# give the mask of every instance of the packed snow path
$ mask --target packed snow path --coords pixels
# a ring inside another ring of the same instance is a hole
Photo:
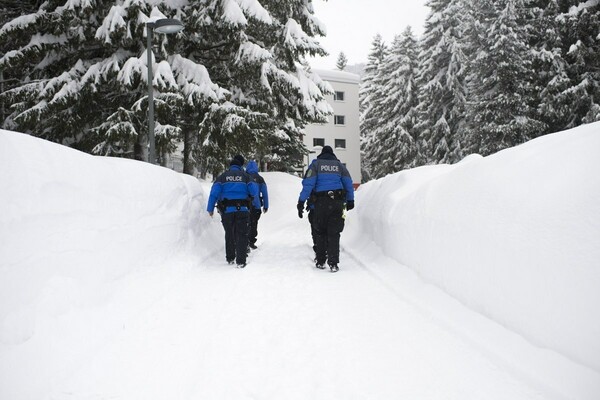
[[[394,398],[445,399],[542,399],[531,389],[405,302],[370,274],[367,267],[362,266],[343,254],[343,269],[336,274],[311,268],[309,246],[293,244],[297,235],[288,231],[270,237],[252,257],[249,266],[243,270],[234,269],[219,260],[204,268],[192,271],[110,340],[69,379],[69,383],[50,398],[197,399],[388,399]]]
[[[222,249],[217,249],[203,263],[170,280],[153,302],[109,338],[61,382],[57,382],[50,399],[263,399],[489,399],[510,400],[547,398],[505,369],[497,365],[471,345],[431,318],[419,308],[406,302],[393,285],[378,278],[374,271],[385,266],[362,264],[343,250],[341,257],[341,270],[337,274],[313,267],[308,220],[296,217],[294,199],[297,194],[271,187],[273,208],[260,219],[258,249],[250,254],[248,267],[237,269],[225,263]],[[213,223],[218,224],[219,218],[216,214]],[[146,281],[160,280],[158,276]]]

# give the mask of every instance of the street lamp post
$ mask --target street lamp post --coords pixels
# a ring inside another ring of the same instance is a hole
[[[183,25],[179,20],[166,18],[164,19],[159,19],[153,22],[146,22],[147,32],[147,64],[148,86],[148,134],[149,148],[148,161],[154,165],[156,162],[155,145],[154,126],[155,128],[154,115],[153,81],[152,62],[152,35],[154,30],[158,33],[168,34],[177,33],[183,29]]]

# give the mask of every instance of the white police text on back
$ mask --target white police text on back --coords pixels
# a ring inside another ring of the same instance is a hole
[[[242,176],[226,176],[225,179],[228,182],[242,182],[243,179]]]
[[[335,165],[321,165],[320,168],[321,171],[328,172],[339,172],[339,166]]]

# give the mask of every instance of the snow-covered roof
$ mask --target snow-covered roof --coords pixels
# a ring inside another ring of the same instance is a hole
[[[326,70],[314,69],[313,71],[319,75],[323,80],[328,81],[332,81],[346,83],[360,83],[360,76],[356,74],[343,71],[335,70]]]

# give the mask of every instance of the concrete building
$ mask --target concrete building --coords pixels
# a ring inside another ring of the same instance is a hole
[[[336,155],[348,169],[356,186],[361,183],[360,134],[359,125],[359,97],[358,97],[360,77],[352,73],[335,70],[314,70],[320,77],[331,85],[335,93],[326,97],[333,109],[334,114],[328,118],[328,122],[323,124],[311,124],[306,127],[305,132],[304,143],[311,152],[304,160],[304,170],[320,153],[323,146],[328,145],[332,147]]]

